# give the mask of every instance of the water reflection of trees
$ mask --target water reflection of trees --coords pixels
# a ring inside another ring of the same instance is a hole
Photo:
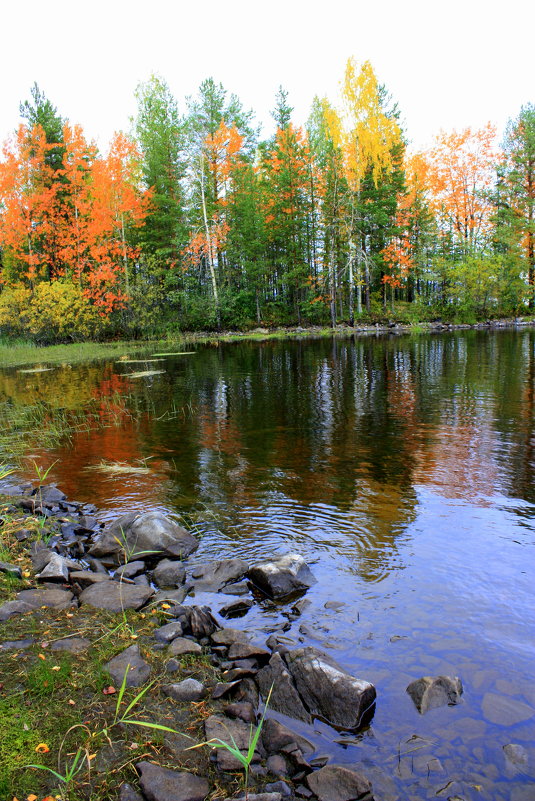
[[[63,403],[74,404],[88,398],[123,395],[130,416],[112,431],[78,437],[70,448],[68,486],[75,486],[82,467],[101,458],[127,460],[154,456],[154,470],[148,477],[139,477],[135,491],[150,501],[156,494],[181,507],[201,502],[213,507],[245,537],[262,536],[261,526],[269,523],[270,507],[280,513],[302,510],[291,526],[309,531],[321,543],[336,539],[337,547],[356,560],[361,574],[375,581],[395,559],[396,543],[415,518],[418,485],[427,485],[444,496],[482,503],[496,491],[534,500],[532,439],[535,371],[532,332],[467,332],[446,336],[384,337],[208,346],[191,358],[166,361],[166,374],[147,381],[125,383],[118,365],[86,365],[25,378],[11,371],[0,376],[0,394],[13,398],[61,397]]]

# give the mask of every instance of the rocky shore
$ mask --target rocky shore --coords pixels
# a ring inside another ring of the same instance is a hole
[[[37,487],[5,482],[0,491],[4,497],[3,514],[11,520],[11,535],[32,561],[25,573],[17,563],[0,562],[0,572],[26,582],[27,586],[0,605],[0,625],[42,616],[44,610],[63,612],[71,617],[82,612],[109,612],[133,626],[132,644],[120,648],[100,666],[110,680],[109,694],[116,694],[119,687],[142,688],[151,682],[146,698],[157,695],[166,704],[164,722],[179,709],[186,715],[202,709],[200,736],[192,737],[160,722],[154,709],[146,708],[145,725],[155,724],[163,732],[162,751],[131,763],[134,779],[120,783],[114,796],[124,801],[201,801],[207,797],[243,796],[243,788],[236,787],[236,775],[243,771],[243,762],[224,747],[191,749],[191,745],[226,743],[250,758],[249,800],[254,801],[279,801],[283,798],[341,801],[374,798],[371,782],[363,772],[332,763],[317,753],[313,744],[279,720],[277,714],[306,723],[319,719],[337,732],[358,732],[370,722],[375,712],[376,689],[367,679],[350,675],[327,654],[311,646],[299,647],[280,630],[272,632],[265,643],[233,626],[221,626],[209,605],[195,605],[195,593],[213,593],[219,616],[232,622],[264,597],[287,605],[293,618],[300,616],[305,594],[317,581],[302,557],[294,553],[250,564],[238,557],[191,565],[188,560],[199,544],[195,537],[168,517],[156,512],[123,516],[105,529],[97,519],[95,506],[70,501],[55,485]],[[441,676],[420,678],[406,688],[420,713],[440,705],[458,703],[463,690],[459,678]],[[69,635],[54,640],[53,651],[74,655],[91,653],[97,640]],[[0,652],[22,655],[42,643],[43,633],[24,639],[5,639],[0,626]],[[111,766],[124,759],[127,739],[107,743],[96,757]],[[188,675],[197,659],[212,669],[203,681]],[[134,614],[143,623],[149,615],[157,619],[150,631],[138,636]],[[267,712],[254,751],[250,751],[252,738],[269,698]],[[24,524],[29,519],[41,521],[38,536]],[[78,797],[93,798],[90,779]],[[207,755],[204,762],[191,759],[201,751]],[[150,658],[161,659],[159,674]]]

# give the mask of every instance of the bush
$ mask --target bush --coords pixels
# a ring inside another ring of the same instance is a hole
[[[51,283],[41,282],[33,291],[20,284],[4,289],[0,295],[0,329],[3,334],[10,336],[30,336],[37,342],[46,344],[61,341],[78,341],[97,337],[105,329],[105,320],[84,295],[81,289],[74,284],[64,281],[56,281]]]

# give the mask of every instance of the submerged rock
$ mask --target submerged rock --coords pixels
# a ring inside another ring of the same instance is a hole
[[[97,557],[112,555],[118,564],[119,561],[145,560],[153,558],[158,555],[179,558],[187,557],[197,549],[198,543],[195,537],[168,517],[159,512],[149,512],[144,514],[132,514],[123,516],[113,523],[100,537],[90,550],[90,554]]]
[[[304,591],[314,584],[316,580],[303,558],[299,554],[291,553],[273,560],[267,560],[256,564],[249,569],[248,576],[252,583],[265,594],[274,599],[280,599]]]
[[[460,703],[460,698],[463,692],[461,680],[457,677],[441,676],[434,677],[423,677],[411,683],[406,690],[412,699],[420,714],[424,714],[431,709],[447,705],[455,705]]]

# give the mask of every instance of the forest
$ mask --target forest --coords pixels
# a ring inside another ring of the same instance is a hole
[[[281,87],[274,100],[273,131],[262,140],[251,110],[244,109],[239,99],[210,77],[180,106],[164,79],[154,75],[136,88],[137,111],[126,133],[116,132],[105,153],[86,137],[82,128],[65,119],[36,83],[19,109],[23,122],[3,146],[0,161],[0,337],[32,339],[37,342],[168,335],[182,331],[250,330],[258,327],[355,325],[393,320],[410,323],[436,319],[463,322],[534,313],[535,302],[535,104],[526,104],[508,125],[501,143],[491,122],[481,130],[439,131],[431,148],[419,153],[410,147],[401,112],[369,62],[360,65],[349,58],[337,100],[315,97],[305,127],[296,126],[287,92]]]

